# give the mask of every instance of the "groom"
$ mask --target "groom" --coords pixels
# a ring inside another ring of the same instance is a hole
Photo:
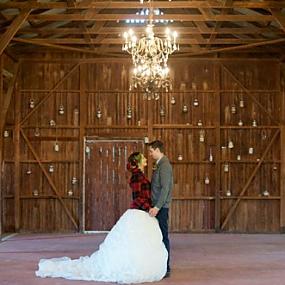
[[[158,140],[149,143],[149,154],[156,162],[152,176],[151,185],[151,196],[152,202],[154,207],[149,210],[150,215],[157,218],[163,237],[163,241],[168,252],[167,268],[167,272],[165,278],[170,276],[170,245],[168,235],[168,219],[170,202],[171,202],[173,183],[173,176],[172,167],[170,163],[168,158],[164,154],[164,146],[162,142]]]

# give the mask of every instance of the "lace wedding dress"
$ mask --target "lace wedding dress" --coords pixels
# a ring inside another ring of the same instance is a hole
[[[168,254],[162,241],[162,235],[156,218],[150,217],[149,214],[143,211],[134,209],[128,209],[121,217],[106,237],[100,246],[98,251],[89,256],[80,257],[79,259],[72,260],[67,257],[47,259],[40,260],[39,264],[39,268],[36,272],[36,276],[43,277],[60,277],[73,280],[102,281],[106,282],[133,283],[151,282],[161,280],[166,272],[167,255]]]

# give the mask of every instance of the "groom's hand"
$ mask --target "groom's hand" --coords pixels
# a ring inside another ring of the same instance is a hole
[[[149,211],[150,216],[155,217],[158,213],[159,209],[155,207],[153,209],[152,207]]]

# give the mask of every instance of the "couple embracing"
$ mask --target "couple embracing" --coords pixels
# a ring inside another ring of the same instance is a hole
[[[144,169],[147,164],[147,160],[142,153],[136,152],[129,156],[127,168],[132,173],[129,184],[132,190],[132,200],[130,208],[120,218],[108,234],[98,250],[89,256],[85,256],[78,259],[73,260],[68,257],[64,257],[48,259],[41,259],[39,263],[39,269],[35,274],[40,277],[60,277],[73,280],[81,280],[126,283],[126,284],[158,281],[165,277],[170,277],[170,247],[168,235],[168,219],[173,183],[173,177],[172,168],[168,159],[164,154],[164,147],[161,141],[156,140],[149,144],[149,154],[156,161],[152,176],[151,183],[144,174]]]

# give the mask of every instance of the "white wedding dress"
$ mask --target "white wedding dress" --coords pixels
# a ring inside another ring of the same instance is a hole
[[[98,250],[89,256],[80,257],[79,259],[72,260],[67,257],[47,259],[41,259],[39,263],[39,268],[36,272],[36,276],[43,277],[60,277],[73,280],[102,281],[106,282],[133,283],[151,282],[161,280],[166,272],[168,253],[162,241],[162,235],[156,218],[150,217],[149,214],[143,211],[134,209],[128,209],[121,217],[108,234]]]

